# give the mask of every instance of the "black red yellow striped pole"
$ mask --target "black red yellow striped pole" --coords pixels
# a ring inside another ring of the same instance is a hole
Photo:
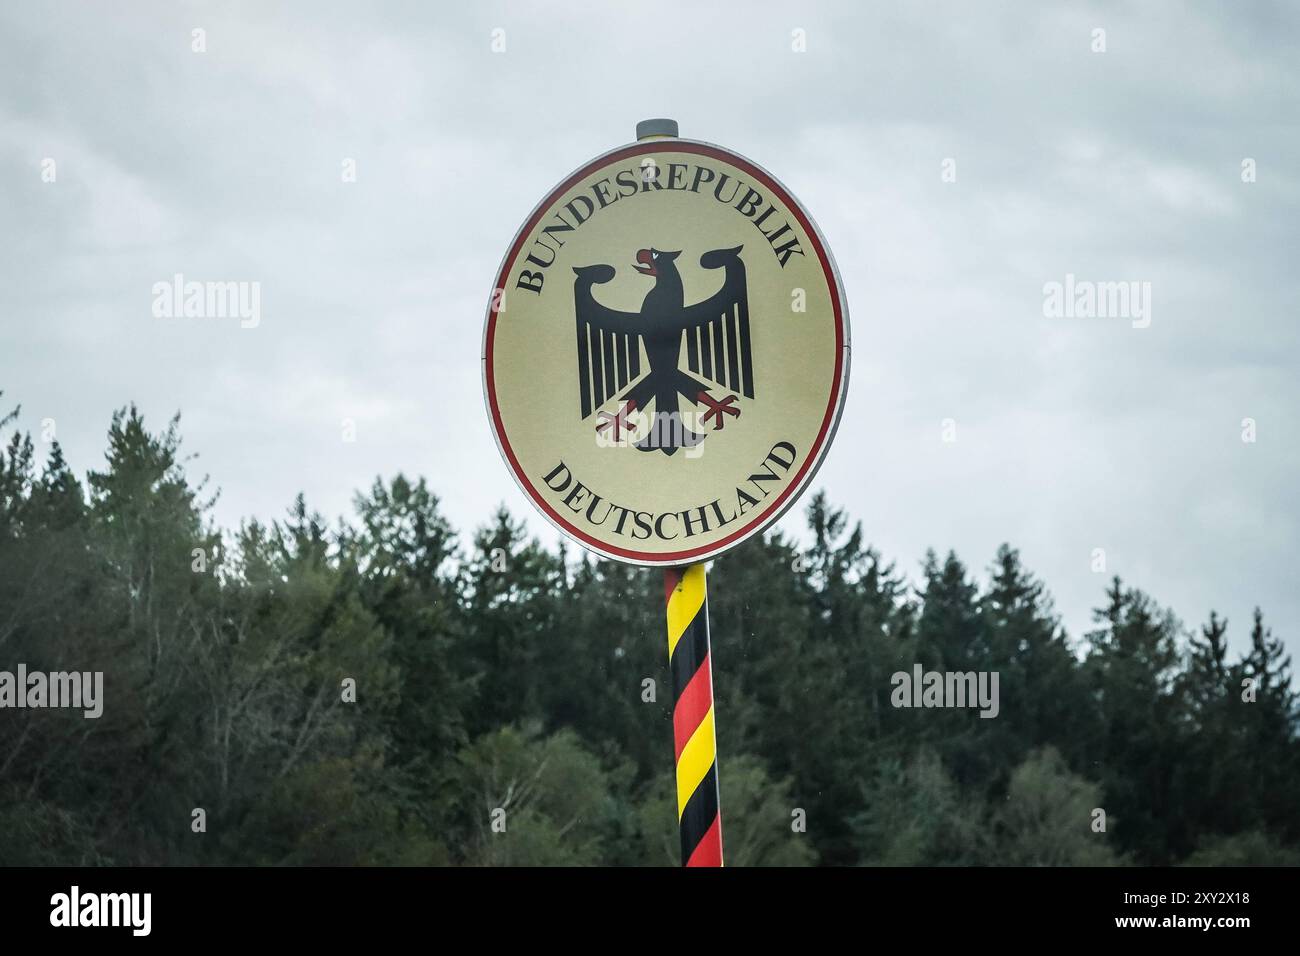
[[[673,690],[673,721],[676,758],[676,782],[682,866],[723,866],[714,711],[705,568],[703,563],[665,571],[669,660]]]

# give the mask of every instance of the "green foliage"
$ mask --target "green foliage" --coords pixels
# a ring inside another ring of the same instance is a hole
[[[961,791],[935,752],[924,748],[906,767],[893,759],[879,764],[875,779],[867,786],[863,810],[852,820],[860,862],[869,865],[894,866],[974,865],[989,862],[989,836],[988,813],[981,800]]]
[[[1283,845],[1277,838],[1257,829],[1247,832],[1209,840],[1187,858],[1184,865],[1205,867],[1222,866],[1300,866],[1300,849]]]
[[[78,479],[55,443],[40,457],[30,436],[15,432],[0,444],[0,669],[103,671],[105,704],[99,720],[65,708],[0,712],[0,864],[673,865],[679,856],[661,575],[540,546],[504,508],[465,540],[450,526],[427,482],[399,475],[356,496],[354,518],[331,527],[299,497],[279,521],[215,528],[203,482],[191,480],[176,418],[154,433],[133,406],[111,417],[105,465]],[[1227,622],[1214,615],[1195,636],[1144,593],[1113,581],[1092,631],[1076,646],[1061,628],[1045,588],[1004,545],[981,580],[953,554],[928,556],[914,586],[866,542],[862,529],[819,494],[807,505],[808,547],[777,533],[751,540],[712,567],[709,581],[726,862],[730,865],[1048,865],[1296,863],[1300,849],[1300,704],[1283,647],[1256,611],[1245,656],[1232,659]],[[919,662],[927,670],[997,671],[1002,711],[995,720],[959,709],[894,709],[890,676]],[[1090,829],[1096,807],[1107,811],[1107,833]],[[201,807],[207,831],[190,827]]]
[[[535,724],[523,728],[507,727],[480,737],[458,756],[461,791],[470,799],[464,807],[464,861],[471,865],[498,866],[590,865],[601,861],[609,819],[611,798],[609,780],[598,759],[583,747],[572,730],[564,730],[545,738]]]
[[[382,768],[361,759],[336,758],[317,761],[283,775],[255,801],[224,849],[241,862],[278,865],[440,865],[450,860],[446,849],[415,821],[404,819],[396,802],[390,796],[374,790],[373,783],[382,779]]]
[[[96,865],[110,862],[93,851],[94,838],[75,814],[39,800],[27,799],[16,788],[0,793],[0,861],[9,866]]]
[[[1005,799],[994,815],[998,862],[1007,865],[1030,866],[1095,866],[1114,865],[1117,860],[1104,835],[1092,829],[1093,811],[1102,805],[1099,786],[1071,773],[1056,750],[1049,747],[1034,752],[1012,772]],[[1111,833],[1117,822],[1116,817],[1108,817],[1105,834]]]

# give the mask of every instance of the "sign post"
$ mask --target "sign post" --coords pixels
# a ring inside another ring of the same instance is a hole
[[[677,802],[682,866],[723,866],[720,805],[705,565],[696,564],[665,571],[669,660],[673,692],[673,720],[676,767]]]
[[[847,309],[834,260],[810,216],[778,180],[748,159],[720,146],[679,138],[676,122],[659,119],[638,123],[638,140],[587,162],[548,192],[515,235],[497,274],[485,320],[482,356],[485,400],[493,434],[509,469],[525,495],[556,528],[598,556],[665,570],[669,657],[673,683],[677,797],[683,866],[723,865],[705,564],[763,531],[789,509],[812,480],[834,437],[847,389],[850,350]]]

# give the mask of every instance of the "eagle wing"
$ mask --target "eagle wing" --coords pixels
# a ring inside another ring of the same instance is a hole
[[[686,342],[687,362],[690,371],[750,398],[754,397],[753,368],[745,266],[739,256],[742,246],[729,249],[715,250],[701,255],[700,264],[707,269],[724,269],[723,286],[714,295],[684,310],[682,323]]]
[[[592,292],[592,286],[610,281],[615,275],[614,267],[607,265],[575,266],[575,310],[581,417],[585,419],[618,391],[641,375],[641,315],[609,308],[596,300]]]

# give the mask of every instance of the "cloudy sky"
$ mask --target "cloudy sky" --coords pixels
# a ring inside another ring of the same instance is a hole
[[[479,354],[484,306],[500,256],[524,217],[549,188],[588,158],[631,139],[640,118],[676,117],[683,136],[721,143],[773,170],[813,213],[837,258],[849,301],[855,347],[848,401],[837,441],[815,483],[853,512],[878,548],[914,576],[926,548],[953,549],[981,575],[1000,541],[1010,541],[1050,587],[1071,634],[1084,632],[1105,585],[1092,554],[1195,624],[1217,607],[1239,648],[1256,602],[1293,649],[1300,624],[1297,277],[1300,242],[1300,17],[1294,4],[1253,4],[677,3],[637,3],[325,3],[21,3],[0,7],[0,386],[34,433],[49,418],[79,472],[99,465],[111,409],[135,400],[156,426],[179,409],[186,446],[221,490],[217,518],[279,517],[299,489],[327,516],[346,513],[353,490],[398,471],[427,476],[458,527],[472,528],[502,501],[551,540],[502,465],[482,412]],[[153,285],[174,276],[261,283],[261,324],[153,316]],[[1149,282],[1150,320],[1045,316],[1044,284],[1078,280]],[[355,442],[343,441],[342,420],[355,421]],[[801,532],[798,510],[781,527]]]

